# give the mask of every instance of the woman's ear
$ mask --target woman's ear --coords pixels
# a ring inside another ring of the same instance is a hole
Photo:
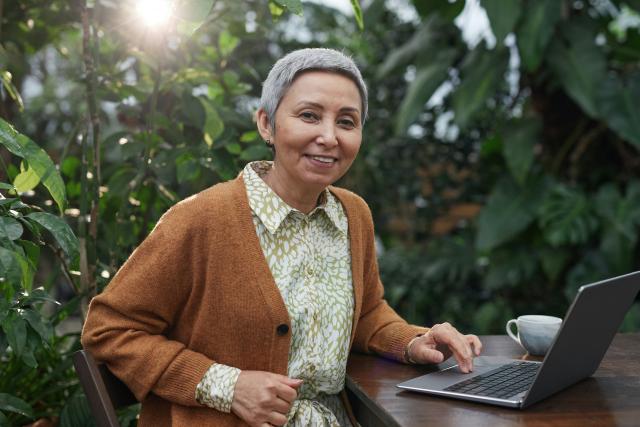
[[[260,108],[255,115],[258,131],[263,139],[264,140],[272,140],[272,133],[269,118],[266,112],[263,108]]]

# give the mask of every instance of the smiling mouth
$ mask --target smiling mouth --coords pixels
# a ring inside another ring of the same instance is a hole
[[[312,159],[323,163],[330,164],[336,162],[337,160],[336,158],[323,156],[305,155],[308,157]]]

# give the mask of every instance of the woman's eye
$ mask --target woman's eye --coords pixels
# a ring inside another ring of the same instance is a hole
[[[339,124],[346,127],[350,128],[354,128],[355,126],[355,122],[350,119],[341,119],[340,121],[339,119]]]
[[[304,112],[300,114],[301,117],[307,120],[313,120],[317,119],[316,115],[314,113],[310,112]]]

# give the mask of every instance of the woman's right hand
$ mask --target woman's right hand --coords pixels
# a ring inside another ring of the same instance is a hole
[[[287,423],[287,414],[293,402],[297,396],[297,388],[304,382],[299,379],[294,379],[278,374],[261,371],[243,371],[239,375],[235,385],[234,395],[231,407],[231,411],[251,426],[281,426]]]

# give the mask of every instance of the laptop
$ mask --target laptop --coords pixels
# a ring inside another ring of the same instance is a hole
[[[456,365],[396,385],[401,389],[440,396],[514,408],[525,408],[571,385],[592,375],[598,367],[617,331],[640,290],[640,271],[638,271],[581,287],[566,314],[562,325],[542,362],[516,360],[498,357],[478,357],[474,359],[474,372],[467,374],[460,373]]]

